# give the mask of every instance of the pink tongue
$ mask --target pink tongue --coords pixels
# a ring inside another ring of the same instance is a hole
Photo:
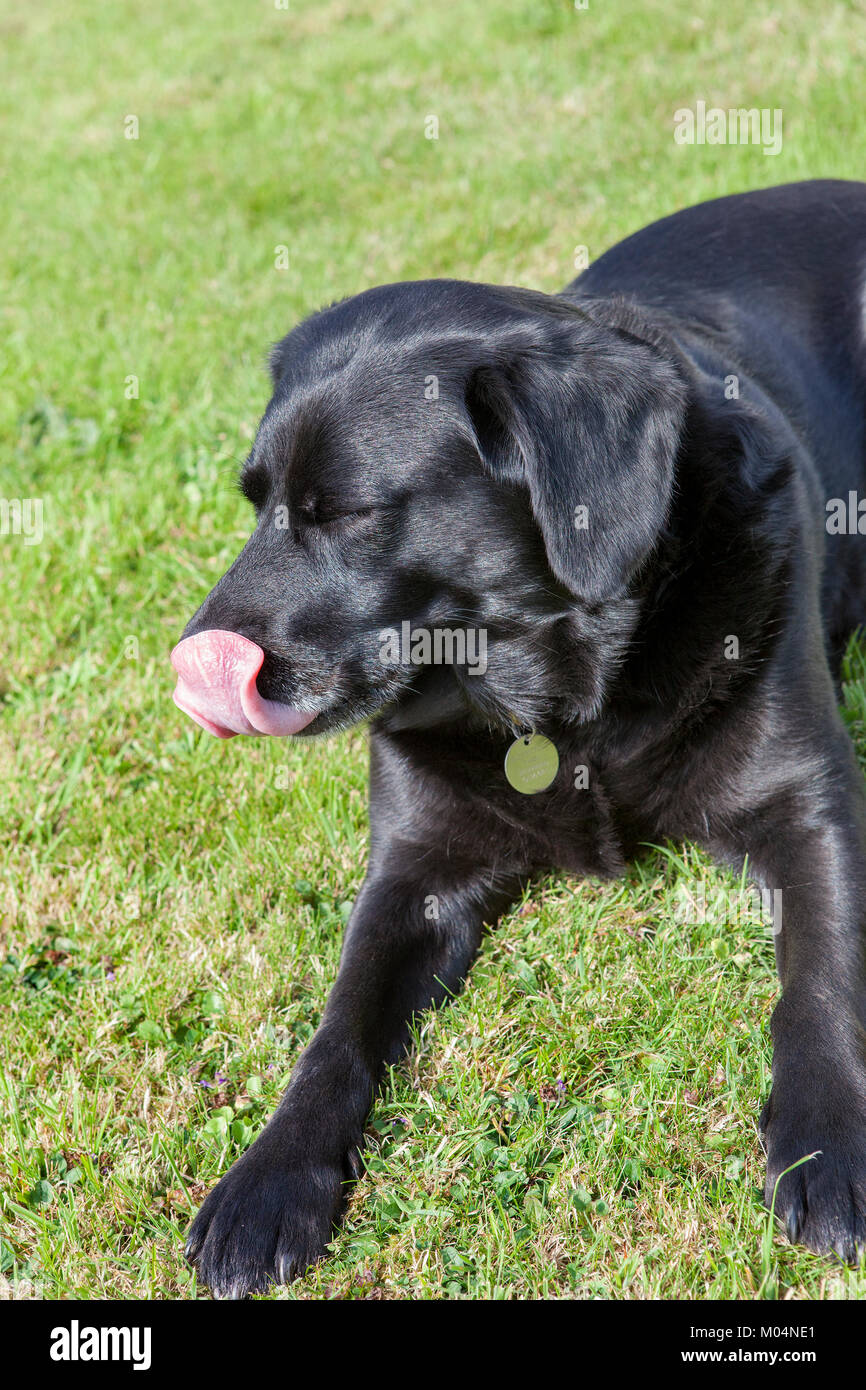
[[[173,696],[176,705],[216,737],[229,738],[237,734],[293,735],[312,721],[315,716],[263,698],[258,692],[256,678],[264,660],[264,653],[258,645],[233,631],[211,630],[198,633],[181,641],[171,653],[171,661],[179,677]]]

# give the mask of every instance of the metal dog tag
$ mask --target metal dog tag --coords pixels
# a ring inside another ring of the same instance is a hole
[[[559,756],[555,745],[543,735],[534,733],[519,737],[508,749],[504,765],[506,778],[512,787],[523,794],[532,795],[547,789],[555,779],[559,766]]]

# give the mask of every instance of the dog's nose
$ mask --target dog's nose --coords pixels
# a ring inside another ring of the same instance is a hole
[[[220,630],[205,630],[184,639],[171,652],[171,662],[179,676],[173,698],[178,707],[216,737],[229,738],[237,734],[293,735],[299,732],[314,719],[316,713],[307,713],[262,697],[257,689],[256,680],[266,654],[257,644],[235,632]]]

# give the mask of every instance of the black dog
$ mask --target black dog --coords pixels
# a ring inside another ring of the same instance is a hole
[[[323,733],[371,716],[370,864],[345,936],[340,971],[320,1025],[268,1127],[207,1198],[191,1230],[187,1251],[217,1294],[241,1294],[294,1276],[323,1253],[344,1200],[383,1063],[401,1057],[414,1015],[460,990],[483,933],[538,868],[616,876],[642,841],[693,839],[782,895],[776,947],[783,992],[773,1020],[773,1090],[762,1116],[768,1156],[767,1195],[791,1164],[818,1153],[781,1179],[775,1204],[794,1240],[853,1261],[866,1245],[866,821],[862,780],[835,702],[845,637],[866,618],[866,544],[857,493],[866,486],[866,185],[826,180],[711,201],[661,221],[613,248],[559,296],[446,280],[382,286],[327,308],[301,324],[272,352],[274,390],[241,481],[258,517],[255,533],[193,619],[172,658],[180,675],[177,702],[213,732]]]

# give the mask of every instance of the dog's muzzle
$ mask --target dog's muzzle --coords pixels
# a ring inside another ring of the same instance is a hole
[[[206,630],[184,639],[172,650],[171,661],[178,676],[173,698],[177,706],[209,732],[220,738],[229,738],[238,734],[283,736],[296,734],[315,719],[315,713],[304,712],[283,704],[262,698],[255,682],[266,654],[257,644],[237,633],[221,630]]]

